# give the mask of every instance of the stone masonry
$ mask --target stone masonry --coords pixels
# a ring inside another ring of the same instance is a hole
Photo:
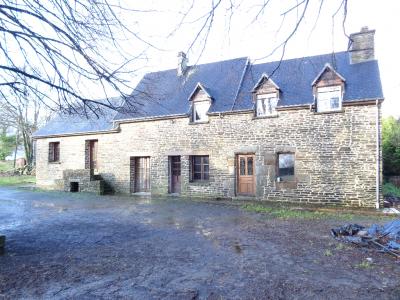
[[[87,192],[96,193],[100,195],[104,194],[104,181],[96,176],[98,175],[93,175],[91,169],[67,169],[63,171],[62,181],[63,183],[63,190],[67,192],[69,191],[73,191],[75,184],[76,188],[75,192]]]
[[[37,185],[43,187],[63,189],[63,170],[85,169],[85,140],[98,139],[98,171],[101,176],[117,193],[130,193],[133,179],[130,166],[131,157],[150,157],[151,194],[168,194],[169,176],[168,156],[181,155],[182,196],[221,197],[236,197],[236,154],[255,154],[256,190],[255,198],[261,200],[312,203],[319,203],[371,207],[375,206],[376,188],[376,145],[376,113],[379,108],[373,102],[357,105],[344,105],[342,111],[332,113],[317,113],[306,107],[279,111],[278,116],[263,118],[255,118],[252,111],[211,115],[208,123],[191,124],[188,117],[169,118],[149,121],[135,121],[119,124],[119,132],[44,138],[37,139]],[[286,151],[295,152],[295,182],[276,182],[277,153]],[[190,155],[209,155],[210,169],[210,180],[203,182],[189,182],[189,159]],[[48,143],[60,141],[60,163],[48,163]]]

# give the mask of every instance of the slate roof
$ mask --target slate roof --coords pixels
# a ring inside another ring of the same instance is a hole
[[[187,71],[185,76],[177,76],[176,69],[146,74],[139,83],[132,95],[131,99],[127,100],[126,107],[116,116],[115,120],[119,120],[135,118],[154,117],[170,115],[185,114],[189,113],[190,107],[190,103],[188,100],[198,83],[206,87],[206,91],[212,96],[214,100],[211,105],[209,112],[222,112],[230,110],[234,102],[247,61],[247,57],[205,64],[192,67]],[[135,112],[129,108],[134,106],[138,107]]]
[[[101,107],[101,112],[97,116],[92,113],[88,112],[87,116],[74,114],[58,114],[51,119],[46,125],[42,127],[33,134],[33,137],[40,137],[56,135],[63,135],[85,133],[95,132],[106,131],[113,129],[113,120],[117,112],[105,107]],[[118,105],[121,101],[120,99],[110,99],[112,101]]]
[[[189,97],[199,83],[213,99],[209,112],[211,113],[246,110],[253,109],[252,90],[264,73],[268,75],[280,89],[280,99],[278,103],[278,107],[305,105],[313,104],[314,98],[311,84],[327,63],[331,66],[341,75],[345,78],[344,102],[359,101],[373,99],[383,99],[378,63],[374,60],[350,65],[349,52],[340,52],[338,53],[314,56],[259,64],[250,64],[246,57],[194,66],[190,67],[184,76],[177,76],[176,69],[150,73],[146,74],[137,86],[131,96],[125,103],[118,113],[112,112],[98,119],[94,118],[90,119],[75,116],[59,117],[53,120],[34,134],[35,137],[40,136],[101,131],[108,130],[113,128],[112,122],[133,119],[162,117],[188,114],[190,110],[190,104]]]
[[[348,52],[340,52],[333,55],[329,54],[288,60],[283,60],[279,66],[279,62],[274,62],[250,65],[247,71],[233,110],[247,109],[252,108],[253,104],[251,94],[252,89],[264,73],[268,74],[280,89],[280,99],[278,103],[278,107],[292,106],[313,104],[314,99],[311,85],[313,81],[325,66],[328,62],[340,74],[346,79],[343,101],[346,102],[371,99],[379,99],[383,98],[378,65],[377,61],[373,60],[356,64],[350,64],[348,55]]]

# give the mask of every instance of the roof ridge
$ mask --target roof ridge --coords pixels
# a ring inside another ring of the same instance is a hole
[[[293,58],[278,60],[268,61],[260,63],[252,63],[252,65],[259,65],[266,64],[279,63],[280,61],[284,62],[289,61],[299,60],[301,59],[314,58],[326,56],[334,54],[335,55],[340,54],[347,53],[347,51],[338,51],[340,52],[327,53],[323,54],[313,55],[304,56]]]
[[[198,66],[203,66],[220,63],[228,62],[237,60],[248,59],[248,57],[246,56],[241,56],[243,57],[239,57],[230,59],[226,59],[218,61],[214,61],[205,63],[192,65],[188,65],[188,68]],[[158,73],[172,71],[176,71],[176,68],[172,68],[168,69],[149,72],[145,73],[145,75],[153,74]]]

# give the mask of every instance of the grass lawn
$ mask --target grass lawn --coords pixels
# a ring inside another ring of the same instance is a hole
[[[0,186],[4,186],[17,185],[26,184],[35,183],[35,176],[22,175],[20,176],[1,177],[0,178]]]
[[[293,206],[277,205],[272,205],[267,203],[263,204],[246,204],[242,206],[242,209],[253,212],[262,213],[266,215],[281,219],[296,219],[313,220],[332,219],[344,221],[350,221],[355,218],[359,218],[363,216],[362,212],[357,212],[347,211],[344,209],[340,209],[322,210],[310,208],[309,209],[301,208]],[[368,212],[365,216],[366,218],[370,218],[378,220],[385,220],[391,217],[390,216],[370,214],[369,216]]]
[[[13,169],[13,161],[0,161],[0,172],[4,171],[8,171]]]

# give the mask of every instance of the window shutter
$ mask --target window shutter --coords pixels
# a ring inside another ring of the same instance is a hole
[[[56,143],[54,143],[54,161],[57,161],[57,163],[60,159],[60,143],[58,142]]]
[[[48,161],[51,162],[54,160],[54,145],[53,143],[49,143]]]
[[[90,142],[91,141],[87,140],[85,142],[85,169],[89,169],[90,167],[90,153],[89,155],[90,149]]]

